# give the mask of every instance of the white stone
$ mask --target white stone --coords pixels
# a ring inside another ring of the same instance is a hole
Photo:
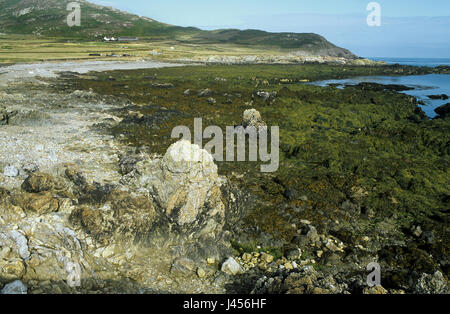
[[[8,177],[17,177],[19,174],[19,172],[17,168],[13,166],[6,166],[4,169],[4,175]]]
[[[242,268],[239,264],[234,258],[230,257],[222,264],[221,271],[232,275],[236,275],[242,273]]]

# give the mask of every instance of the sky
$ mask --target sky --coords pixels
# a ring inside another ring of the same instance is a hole
[[[450,0],[378,0],[381,10],[381,26],[369,26],[366,19],[371,12],[366,9],[371,0],[207,0],[89,0],[95,3],[113,7],[142,16],[146,16],[165,23],[182,26],[194,26],[205,30],[229,28],[248,29],[259,29],[272,32],[313,32],[323,36],[336,45],[350,50],[357,55],[365,57],[450,58]]]

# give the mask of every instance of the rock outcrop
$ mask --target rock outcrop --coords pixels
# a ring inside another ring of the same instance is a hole
[[[249,127],[254,127],[258,129],[267,127],[266,123],[263,120],[261,116],[260,112],[255,109],[248,109],[250,110],[245,110],[243,114],[243,121],[242,123],[245,128],[251,126]]]
[[[145,189],[151,195],[158,206],[163,217],[170,225],[170,229],[179,231],[184,234],[199,238],[204,236],[214,238],[221,233],[225,221],[225,208],[221,198],[221,192],[220,188],[223,182],[218,176],[217,167],[214,163],[213,157],[206,151],[184,140],[182,140],[169,147],[163,158],[144,159],[136,163],[135,169],[124,177],[126,183],[136,189]]]

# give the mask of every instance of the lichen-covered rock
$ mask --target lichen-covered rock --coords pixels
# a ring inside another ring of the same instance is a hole
[[[34,172],[36,173],[33,173],[24,181],[22,185],[22,189],[28,192],[33,193],[38,193],[46,191],[49,191],[53,189],[55,185],[55,181],[53,177],[51,175],[44,173],[38,172]]]
[[[450,292],[448,282],[440,271],[436,271],[433,275],[424,273],[417,282],[415,286],[415,293],[422,294],[446,294]]]
[[[243,123],[242,123],[244,127],[255,127],[259,129],[260,128],[267,127],[266,123],[262,120],[261,114],[255,109],[248,109],[250,110],[245,110],[243,114]]]
[[[48,192],[34,193],[28,193],[24,192],[15,194],[13,198],[13,204],[27,210],[34,212],[40,215],[48,213],[57,211],[59,208],[59,202],[57,198],[55,198],[51,192],[47,191]]]
[[[220,232],[224,226],[225,208],[221,199],[222,195],[220,189],[222,182],[218,175],[217,168],[212,157],[208,152],[185,140],[181,140],[170,146],[163,158],[157,158],[144,160],[136,164],[136,169],[126,177],[127,183],[136,188],[145,188],[152,195],[163,214],[175,230],[179,230],[185,234],[191,234],[195,237],[207,236],[215,238]]]

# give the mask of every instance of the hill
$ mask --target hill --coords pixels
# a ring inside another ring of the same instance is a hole
[[[97,5],[86,1],[78,1],[81,6],[81,26],[69,27],[66,22],[68,13],[67,8],[68,0],[0,0],[0,32],[8,34],[30,34],[40,37],[55,37],[70,38],[89,41],[98,40],[104,36],[131,36],[154,40],[174,40],[185,42],[208,44],[226,43],[250,47],[268,47],[286,50],[291,50],[300,55],[314,55],[338,57],[356,58],[351,52],[334,45],[321,36],[310,33],[272,33],[256,30],[239,30],[235,29],[207,31],[192,27],[181,27],[162,23],[147,17],[143,17],[118,10],[114,8]]]

